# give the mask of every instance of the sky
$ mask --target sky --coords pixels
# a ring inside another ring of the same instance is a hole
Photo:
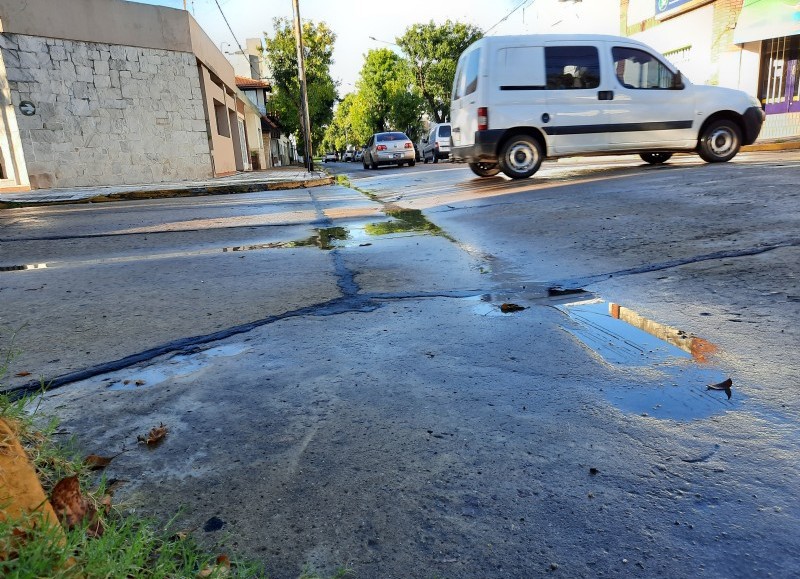
[[[493,35],[556,32],[619,34],[619,0],[404,0],[392,2],[369,0],[299,0],[301,19],[325,22],[337,35],[331,72],[334,80],[339,81],[339,95],[352,92],[367,51],[377,48],[389,48],[399,52],[399,48],[391,44],[412,24],[430,22],[443,23],[448,19],[475,25]],[[276,17],[293,17],[292,0],[217,0],[239,42],[244,46],[246,38],[257,38],[272,30],[272,19]],[[212,40],[226,53],[239,50],[214,0],[186,0],[187,8]],[[145,3],[183,9],[184,0],[137,0]]]

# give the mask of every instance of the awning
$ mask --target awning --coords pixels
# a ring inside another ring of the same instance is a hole
[[[734,43],[739,44],[752,41],[796,35],[800,34],[800,0],[745,0],[734,32]]]

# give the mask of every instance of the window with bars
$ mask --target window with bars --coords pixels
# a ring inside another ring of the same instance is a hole
[[[760,73],[759,90],[758,97],[768,114],[777,114],[789,112],[800,112],[800,68],[797,63],[800,58],[800,37],[795,36],[763,40]]]

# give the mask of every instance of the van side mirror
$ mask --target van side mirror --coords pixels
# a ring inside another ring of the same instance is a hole
[[[672,90],[683,90],[685,87],[680,70],[678,70],[673,77]]]

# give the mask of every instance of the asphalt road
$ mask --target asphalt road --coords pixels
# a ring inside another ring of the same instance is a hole
[[[796,576],[800,526],[798,464],[798,328],[800,303],[797,175],[800,153],[744,153],[728,164],[708,166],[690,155],[653,168],[631,157],[546,163],[534,178],[520,182],[476,178],[464,167],[447,163],[366,171],[356,164],[330,163],[325,168],[348,177],[350,185],[218,197],[0,210],[0,326],[19,352],[5,385],[22,387],[38,374],[59,386],[46,396],[41,411],[57,414],[87,453],[113,454],[162,421],[170,430],[156,449],[137,447],[114,460],[106,475],[127,481],[116,494],[119,504],[167,519],[183,508],[177,524],[216,548],[263,561],[271,577],[297,577],[305,565],[327,572],[346,564],[359,577],[523,577],[551,573],[567,576]],[[731,393],[706,388],[731,378]],[[501,304],[526,308],[504,314]]]

